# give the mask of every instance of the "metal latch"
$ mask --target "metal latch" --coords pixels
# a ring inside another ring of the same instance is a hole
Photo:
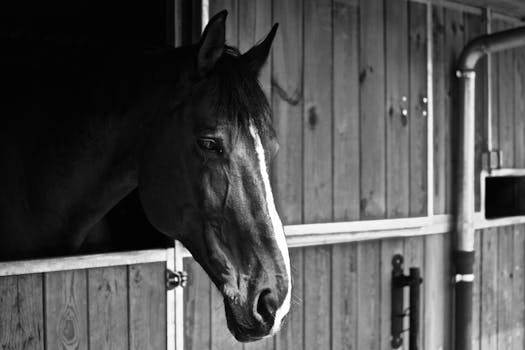
[[[420,301],[420,285],[423,281],[420,275],[420,269],[412,267],[408,276],[403,274],[403,256],[399,255],[395,255],[392,260],[391,308],[391,347],[395,349],[399,348],[403,343],[403,339],[400,335],[404,332],[403,325],[403,319],[407,314],[404,308],[404,287],[409,287],[409,306],[408,310],[409,322],[409,350],[418,350],[418,338],[420,311],[419,309]]]
[[[175,272],[168,269],[166,271],[166,287],[169,291],[177,287],[181,287],[182,288],[186,287],[188,280],[188,275],[186,271],[177,271]]]

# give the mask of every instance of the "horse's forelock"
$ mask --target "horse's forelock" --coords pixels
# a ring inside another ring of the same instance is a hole
[[[239,52],[236,48],[226,47],[224,53],[206,79],[206,89],[210,95],[210,99],[215,112],[227,118],[231,118],[231,122],[248,130],[250,124],[255,125],[261,135],[265,135],[272,132],[271,121],[271,110],[267,99],[262,89],[256,76],[242,60]]]

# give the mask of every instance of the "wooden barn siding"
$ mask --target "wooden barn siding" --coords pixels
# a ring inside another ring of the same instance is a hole
[[[271,98],[275,127],[282,147],[273,164],[272,181],[279,211],[286,224],[423,216],[427,211],[426,146],[426,79],[426,5],[404,0],[362,0],[220,1],[210,0],[211,14],[225,7],[230,11],[228,23],[228,40],[245,50],[262,37],[274,22],[281,23],[268,67],[272,77],[263,74],[262,85]],[[277,337],[252,344],[238,345],[226,329],[222,300],[199,265],[189,259],[185,262],[191,276],[186,293],[185,315],[186,349],[390,349],[390,262],[395,253],[405,254],[405,267],[418,266],[423,272],[420,348],[434,350],[450,348],[451,334],[450,235],[406,238],[290,250],[294,290],[292,310],[288,321]],[[503,349],[504,335],[499,330],[507,329],[516,337],[510,343],[519,348],[523,334],[523,313],[513,309],[508,317],[501,313],[512,305],[523,305],[520,294],[523,289],[523,246],[525,227],[490,229],[477,233],[476,245],[481,253],[476,256],[476,272],[482,272],[475,285],[475,349]],[[454,62],[464,44],[471,38],[484,33],[485,25],[482,16],[433,5],[432,12],[435,180],[435,214],[450,213],[453,203],[452,173],[457,126],[452,110],[457,107],[455,99]],[[513,102],[514,133],[506,147],[512,147],[516,166],[525,165],[525,134],[524,118],[515,118],[525,111],[524,99],[497,92]],[[485,140],[485,130],[481,116],[485,115],[486,88],[485,59],[478,67],[476,168],[481,169],[481,150]],[[522,50],[511,63],[516,66],[521,78],[512,80],[513,92],[524,91],[525,57]],[[510,295],[496,294],[497,287],[504,279],[515,287]],[[509,116],[502,122],[495,115],[494,137],[499,140],[500,123],[510,123]],[[511,277],[499,274],[499,266],[516,270]],[[495,74],[493,91],[506,80]],[[499,238],[506,229],[513,232],[511,245],[510,237]],[[512,263],[504,247],[513,247]],[[501,108],[495,95],[493,109]],[[401,114],[406,107],[408,116]]]
[[[4,277],[0,277],[0,349],[10,350],[101,349],[117,349],[156,350],[166,348],[166,317],[165,262],[134,265]]]

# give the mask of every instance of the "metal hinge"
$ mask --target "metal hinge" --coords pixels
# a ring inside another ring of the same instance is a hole
[[[188,280],[188,275],[186,271],[177,271],[175,272],[168,269],[166,269],[166,287],[169,291],[177,287],[181,287],[182,288],[186,287]]]
[[[498,169],[502,167],[502,151],[500,150],[493,150],[491,151],[487,151],[482,154],[482,168],[486,170]]]

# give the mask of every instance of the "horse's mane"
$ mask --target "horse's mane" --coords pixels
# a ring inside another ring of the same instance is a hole
[[[260,133],[266,133],[273,132],[271,126],[271,109],[267,99],[258,81],[257,73],[250,70],[247,64],[242,60],[240,52],[237,48],[226,46],[224,53],[208,76],[207,83],[217,110],[221,115],[230,116],[236,119],[233,121],[246,127],[251,121],[256,127]]]

